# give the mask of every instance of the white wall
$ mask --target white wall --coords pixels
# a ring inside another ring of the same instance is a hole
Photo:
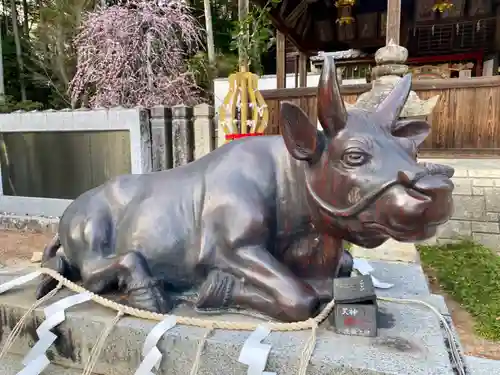
[[[493,76],[494,63],[494,59],[488,59],[490,60],[485,60],[483,63],[483,70],[482,75],[485,76]]]

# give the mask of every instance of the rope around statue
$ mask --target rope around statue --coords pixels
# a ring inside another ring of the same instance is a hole
[[[57,287],[30,307],[9,334],[0,353],[0,360],[4,357],[15,340],[19,335],[26,320],[35,309],[54,296],[64,287],[78,294],[87,293],[91,300],[102,306],[115,310],[117,314],[98,339],[91,352],[90,357],[81,375],[91,375],[108,335],[121,318],[126,315],[147,320],[162,321],[172,315],[156,313],[135,308],[115,302],[96,294],[90,292],[81,286],[67,279],[52,269],[41,268],[28,275],[14,279],[14,281],[31,275],[34,276],[16,285],[23,284],[41,275],[47,275],[58,281]],[[315,347],[317,328],[332,312],[335,305],[335,300],[331,300],[316,317],[303,321],[289,323],[273,322],[266,322],[265,326],[271,331],[288,332],[306,330],[311,330],[311,334],[303,349],[299,367],[298,375],[306,375],[307,368]],[[208,330],[201,339],[198,346],[196,357],[189,375],[196,375],[204,345],[211,332],[216,329],[253,331],[263,323],[222,321],[181,316],[175,316],[177,324],[204,328]],[[420,300],[391,298],[387,297],[377,297],[378,300],[405,304],[415,304],[424,305],[437,315],[444,327],[450,343],[452,357],[458,368],[460,375],[464,374],[462,359],[451,329],[447,321],[437,309],[430,304]],[[12,287],[4,287],[11,282],[0,285],[0,294],[8,290]]]

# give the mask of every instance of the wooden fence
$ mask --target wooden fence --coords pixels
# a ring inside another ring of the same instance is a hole
[[[171,108],[157,107],[150,110],[139,108],[128,109],[120,108],[105,110],[21,112],[0,115],[0,135],[5,149],[0,154],[0,211],[22,215],[32,214],[57,217],[70,201],[82,193],[118,175],[133,173],[145,173],[167,169],[185,164],[213,150],[215,146],[215,135],[213,127],[213,108],[204,104],[196,107],[176,106]]]
[[[438,103],[432,115],[432,133],[422,146],[422,150],[481,153],[486,152],[496,153],[500,152],[500,77],[481,77],[475,78],[422,80],[414,81],[412,88],[422,100],[436,95],[440,96]],[[301,106],[308,114],[312,120],[316,122],[316,88],[298,88],[294,89],[263,90],[262,93],[270,109],[270,122],[266,130],[268,134],[279,134],[279,103],[284,100],[291,101]],[[341,91],[345,101],[349,103],[354,103],[360,94],[369,90],[370,84],[342,86]]]

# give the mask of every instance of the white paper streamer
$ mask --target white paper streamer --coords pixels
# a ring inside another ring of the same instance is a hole
[[[14,279],[0,285],[0,294],[1,294],[15,287],[17,287],[33,280],[37,277],[41,275],[41,271],[36,271],[31,273]]]
[[[165,333],[176,325],[176,316],[168,316],[154,327],[145,339],[142,352],[143,360],[137,369],[134,375],[154,375],[153,370],[158,370],[162,358],[162,354],[156,346],[160,339]]]
[[[24,358],[22,364],[26,367],[16,375],[38,375],[47,367],[50,362],[45,353],[57,338],[55,334],[49,331],[65,320],[65,309],[90,300],[92,296],[88,291],[80,294],[70,296],[60,300],[45,308],[44,312],[46,319],[36,330],[39,339]]]
[[[242,348],[238,361],[248,366],[247,375],[276,375],[276,372],[264,372],[266,366],[269,354],[271,349],[271,345],[261,343],[261,341],[267,337],[270,333],[270,329],[264,325],[259,325],[249,336],[246,340]]]
[[[379,280],[372,275],[371,274],[374,270],[372,266],[365,259],[355,258],[353,260],[353,268],[357,270],[360,274],[365,275],[370,275],[372,279],[373,284],[375,288],[384,289],[388,289],[394,286],[394,284],[386,283]]]

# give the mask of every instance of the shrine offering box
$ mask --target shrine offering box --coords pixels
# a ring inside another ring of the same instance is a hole
[[[375,289],[370,275],[365,275],[346,278],[338,278],[334,280],[334,296],[336,303],[333,313],[329,316],[330,322],[338,334],[374,337],[377,335],[377,313],[378,309]]]

